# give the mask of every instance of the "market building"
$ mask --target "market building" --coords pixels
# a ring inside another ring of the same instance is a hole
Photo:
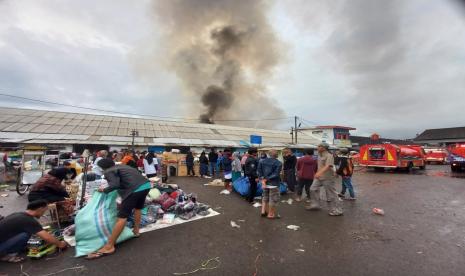
[[[438,145],[447,145],[457,143],[465,143],[465,127],[455,127],[452,128],[428,129],[424,131],[413,140],[417,143],[423,144]]]
[[[350,130],[356,130],[356,128],[343,126],[330,125],[332,126],[318,126],[311,128],[299,128],[299,134],[301,133],[309,136],[319,141],[325,142],[335,147],[343,147],[350,148],[352,147],[350,137]]]
[[[293,147],[297,148],[314,147],[321,141],[315,137],[304,132],[299,135],[299,145],[292,144],[292,138],[288,131],[247,128],[221,125],[157,120],[153,119],[76,113],[28,109],[10,108],[0,107],[0,146],[43,145],[66,151],[81,152],[85,149],[94,150],[106,149],[111,150],[118,150],[131,147],[133,142],[136,150],[153,150],[158,153],[175,148],[184,151],[188,149],[200,151],[206,148],[221,148],[230,147],[244,150],[251,146],[250,137],[260,138],[262,144],[253,144],[258,147],[275,148]]]

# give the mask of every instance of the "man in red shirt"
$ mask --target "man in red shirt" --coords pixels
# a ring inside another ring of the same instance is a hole
[[[312,184],[314,176],[317,171],[317,161],[313,158],[314,152],[313,148],[304,150],[305,156],[298,159],[297,164],[297,172],[298,180],[297,195],[295,200],[299,202],[301,199],[304,186],[306,191],[307,199],[308,203],[310,199],[310,187]]]

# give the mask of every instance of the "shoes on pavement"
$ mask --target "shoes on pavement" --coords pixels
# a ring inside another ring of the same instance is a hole
[[[344,214],[341,212],[336,211],[333,211],[329,212],[329,215],[332,216],[341,216]]]

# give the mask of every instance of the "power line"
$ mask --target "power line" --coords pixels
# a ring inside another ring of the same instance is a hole
[[[30,98],[19,96],[8,94],[0,93],[0,96],[8,97],[41,103],[57,105],[75,108],[96,111],[110,113],[115,114],[136,116],[143,117],[160,118],[166,120],[172,120],[195,121],[199,121],[199,119],[197,118],[169,117],[167,116],[159,116],[146,114],[130,113],[124,112],[120,112],[109,110],[93,108],[61,103],[43,100]],[[273,118],[251,119],[223,119],[213,120],[216,122],[229,122],[262,121],[270,121],[287,120],[292,117],[287,117],[285,118]]]

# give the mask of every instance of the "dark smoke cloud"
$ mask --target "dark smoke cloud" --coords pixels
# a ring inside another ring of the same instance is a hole
[[[185,95],[193,99],[191,111],[198,114],[201,121],[205,123],[213,123],[217,120],[230,120],[246,118],[266,118],[283,116],[283,112],[266,93],[266,81],[272,74],[274,68],[278,63],[282,49],[271,27],[267,21],[266,14],[269,7],[266,1],[204,0],[195,1],[179,0],[177,1],[158,1],[155,6],[158,22],[165,30],[164,41],[168,50],[164,53],[166,65],[177,74],[184,87]],[[260,113],[256,108],[260,105]],[[235,123],[241,125],[245,123]]]

